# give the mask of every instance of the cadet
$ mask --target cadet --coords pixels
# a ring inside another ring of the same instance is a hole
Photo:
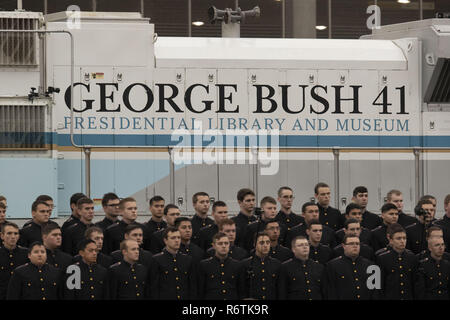
[[[15,223],[7,222],[1,226],[1,238],[3,242],[3,246],[0,247],[0,300],[5,300],[7,291],[8,283],[15,268],[29,262],[28,257],[28,249],[18,246],[17,244],[19,237],[19,228]]]
[[[368,198],[368,189],[364,186],[358,186],[353,190],[353,194],[352,201],[356,204],[360,206],[362,214],[361,227],[368,229],[369,231],[381,225],[383,221],[378,215],[367,210]],[[369,242],[365,244],[370,244]]]
[[[24,247],[28,247],[32,243],[38,241],[42,242],[42,228],[49,224],[58,225],[49,219],[49,212],[51,211],[49,207],[45,202],[41,201],[35,201],[32,205],[32,219],[27,225],[23,227],[20,231],[19,245]]]
[[[77,222],[79,222],[80,217],[78,212],[77,203],[78,200],[87,196],[82,193],[76,193],[71,196],[70,201],[70,206],[72,213],[72,214],[63,224],[61,228],[62,233],[64,233],[67,228],[73,224]]]
[[[434,222],[434,225],[436,225],[442,228],[444,235],[444,242],[446,246],[446,252],[450,252],[450,194],[447,194],[444,200],[444,208],[445,212],[444,217]]]
[[[373,230],[372,231],[372,249],[376,252],[381,249],[386,247],[388,245],[387,230],[388,226],[392,224],[397,223],[398,219],[398,210],[394,203],[385,203],[381,209],[381,215],[383,222],[383,224]]]
[[[278,260],[269,256],[270,246],[271,242],[268,234],[264,232],[257,233],[255,244],[255,252],[253,256],[241,261],[240,286],[239,293],[241,299],[246,299],[273,300],[277,299],[278,283],[279,271],[282,263]]]
[[[292,241],[291,247],[294,254],[293,258],[283,263],[280,270],[280,273],[278,289],[278,298],[281,300],[322,300],[324,297],[323,291],[325,271],[324,270],[324,266],[308,258],[310,246],[307,239],[303,236],[297,236]]]
[[[68,266],[72,263],[73,257],[59,249],[61,245],[62,241],[62,236],[60,227],[57,225],[48,225],[42,229],[42,233],[43,243],[46,249],[47,260],[46,261],[48,264],[60,269],[64,272]]]
[[[233,217],[232,219],[236,224],[236,232],[237,238],[240,242],[236,242],[239,246],[241,241],[243,240],[246,227],[251,223],[256,221],[257,219],[254,213],[256,201],[255,203],[255,194],[252,190],[247,188],[244,188],[239,190],[237,194],[237,198],[238,204],[240,208],[240,211],[237,216]]]
[[[179,252],[181,240],[180,231],[173,227],[169,227],[165,229],[163,238],[165,243],[165,248],[161,253],[154,255],[154,263],[150,273],[150,278],[151,295],[152,299],[165,300],[187,300],[196,299],[197,290],[196,285],[196,275],[195,264],[191,256],[186,255]]]
[[[7,300],[57,300],[62,297],[61,276],[61,271],[58,269],[46,263],[46,253],[44,245],[40,242],[33,242],[28,249],[28,258],[30,262],[18,267],[14,270],[8,285],[7,296]]]
[[[435,225],[433,225],[426,230],[426,239],[428,244],[431,238],[440,238],[444,239],[443,235],[443,231],[439,226]],[[428,248],[427,249],[422,251],[418,254],[416,255],[420,261],[426,258],[430,258],[430,252]],[[442,258],[448,261],[450,261],[450,254],[446,252],[444,252]],[[445,244],[445,239],[444,242]]]
[[[280,204],[280,210],[277,215],[276,218],[281,224],[285,225],[288,232],[292,228],[299,224],[304,222],[304,219],[300,216],[292,212],[292,206],[294,198],[293,191],[290,187],[285,186],[278,189],[278,195],[278,199],[277,199]]]
[[[416,298],[423,300],[449,300],[450,296],[449,294],[450,282],[449,278],[450,276],[450,262],[444,259],[443,256],[445,249],[445,244],[443,238],[433,237],[428,240],[428,247],[430,254],[430,256],[421,260],[419,264],[417,277],[415,286]]]
[[[345,237],[345,234],[351,234],[355,235],[360,238],[361,230],[360,222],[358,220],[354,219],[349,219],[345,222],[344,233],[345,231],[344,235]],[[360,242],[360,255],[365,258],[369,260],[374,261],[374,252],[372,248],[364,243]],[[342,243],[339,245],[332,249],[335,258],[344,254],[344,249]]]
[[[203,250],[208,250],[212,245],[212,238],[218,231],[218,224],[223,220],[228,218],[228,208],[224,201],[217,201],[213,203],[212,210],[212,216],[214,220],[214,223],[200,229],[199,232],[197,245]]]
[[[387,235],[389,240],[389,244],[391,249],[377,256],[377,263],[380,267],[381,271],[381,297],[387,300],[410,300],[414,299],[414,285],[418,262],[418,258],[413,253],[406,249],[407,235],[403,227],[399,224],[395,223],[390,225],[387,230]]]
[[[323,183],[318,183],[314,188],[315,197],[317,200],[319,211],[319,220],[323,225],[331,228],[336,231],[342,228],[344,218],[340,211],[330,206],[330,202],[331,196],[330,188],[327,184]]]
[[[195,244],[191,242],[192,234],[192,225],[190,220],[186,217],[180,217],[175,220],[175,225],[176,229],[180,232],[181,242],[179,252],[188,255],[192,257],[194,262],[197,264],[205,258],[205,252],[199,247]]]
[[[309,254],[309,258],[314,261],[324,265],[333,257],[333,253],[330,247],[326,245],[320,243],[322,236],[323,231],[323,227],[319,220],[313,220],[308,223],[306,231],[309,241],[310,247]]]
[[[248,257],[249,256],[248,252],[244,249],[240,247],[235,245],[236,235],[236,224],[234,220],[230,219],[224,219],[219,225],[219,232],[223,232],[228,236],[230,243],[230,247],[228,255],[235,260],[240,261]],[[212,247],[206,251],[208,257],[215,257],[215,251],[214,247]]]
[[[113,258],[103,253],[102,252],[104,237],[103,231],[101,228],[94,226],[88,228],[85,232],[85,238],[91,240],[95,242],[97,246],[97,264],[101,265],[107,269],[113,264]]]
[[[387,198],[387,203],[391,203],[395,205],[397,207],[398,211],[398,219],[397,223],[398,223],[404,228],[418,221],[415,218],[403,213],[403,196],[401,191],[393,189],[388,192],[387,195],[386,200]]]
[[[193,234],[192,241],[197,244],[199,240],[199,232],[201,228],[205,227],[214,223],[214,221],[207,216],[210,206],[210,200],[209,195],[205,192],[198,192],[193,195],[192,200],[195,213],[191,220],[193,230]]]
[[[167,223],[163,219],[164,213],[165,201],[162,197],[157,195],[151,198],[149,202],[149,210],[151,213],[151,217],[147,223],[145,224],[147,228],[150,235],[151,235],[155,232],[162,230],[167,227]]]
[[[280,228],[280,222],[275,219],[267,221],[265,231],[268,235],[271,242],[270,247],[269,256],[278,260],[282,262],[289,260],[293,256],[292,251],[285,247],[279,244]]]
[[[102,207],[105,214],[105,218],[98,222],[94,224],[103,230],[117,222],[118,222],[120,213],[119,208],[120,198],[114,193],[110,192],[105,194],[102,199]]]
[[[49,214],[49,218],[51,218],[52,212],[54,208],[55,208],[53,198],[48,195],[39,195],[36,199],[36,201],[42,201],[46,203],[49,206],[50,210]]]
[[[125,240],[133,240],[137,242],[139,246],[139,258],[137,263],[144,265],[148,269],[150,269],[153,262],[152,254],[148,251],[142,249],[143,241],[143,226],[140,224],[131,224],[126,227],[124,237]],[[113,252],[112,251],[111,256],[114,264],[123,260],[122,250],[117,250]]]
[[[110,291],[110,299],[115,300],[142,300],[148,298],[149,294],[148,289],[148,269],[143,265],[138,263],[139,257],[139,244],[134,240],[123,240],[120,245],[123,257],[123,260],[111,266],[108,270],[108,279]]]
[[[165,245],[163,238],[164,232],[167,227],[175,227],[175,222],[178,217],[180,217],[181,213],[178,207],[172,204],[168,204],[164,209],[164,214],[167,224],[166,228],[160,230],[155,232],[151,236],[151,241],[150,251],[154,254],[160,253],[163,249]]]
[[[230,241],[226,234],[219,232],[213,238],[213,247],[215,251],[215,256],[201,261],[199,267],[199,288],[198,290],[200,299],[213,300],[236,300],[239,298],[238,287],[239,262],[228,256],[230,244]]]
[[[415,254],[419,253],[427,248],[426,237],[426,229],[430,227],[434,219],[434,210],[432,202],[429,200],[420,200],[414,210],[417,218],[415,223],[406,227],[405,229],[408,237],[407,248]]]
[[[358,204],[354,203],[350,203],[346,208],[345,217],[346,221],[350,219],[355,219],[359,222],[360,226],[360,230],[359,235],[361,243],[363,243],[370,246],[372,243],[372,238],[371,240],[372,235],[370,230],[363,227],[362,224],[363,219],[362,218],[362,208]],[[345,234],[345,228],[347,224],[344,221],[344,228],[340,229],[341,230],[336,231],[335,235],[337,244],[340,244]]]
[[[343,240],[344,255],[334,259],[329,262],[326,267],[327,277],[327,295],[329,300],[371,300],[373,292],[368,288],[367,283],[368,276],[367,269],[373,263],[359,255],[360,249],[360,242],[358,236],[351,234],[346,234]]]
[[[79,268],[81,274],[80,285],[80,289],[72,288],[68,286],[67,281],[71,274],[69,268],[67,271],[64,292],[64,298],[67,300],[104,300],[109,298],[108,285],[108,273],[107,269],[97,263],[97,245],[93,240],[87,239],[83,239],[79,244],[79,254],[82,260],[74,264]]]

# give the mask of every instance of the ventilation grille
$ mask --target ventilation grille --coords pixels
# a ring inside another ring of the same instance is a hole
[[[36,66],[37,39],[38,38],[36,33],[27,33],[21,32],[17,33],[5,32],[0,32],[0,66]],[[0,17],[0,30],[37,30],[39,25],[39,20],[31,18],[20,18]]]
[[[440,68],[440,72],[437,78],[437,80],[431,95],[429,103],[450,103],[450,59],[445,59],[443,62],[442,68]]]
[[[0,148],[12,148],[19,149],[40,148],[45,148],[45,122],[46,106],[14,105],[0,105]]]

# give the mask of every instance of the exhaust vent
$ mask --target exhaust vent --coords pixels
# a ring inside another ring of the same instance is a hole
[[[439,58],[434,71],[427,91],[425,97],[425,102],[430,103],[442,104],[445,103],[450,103],[450,59]]]

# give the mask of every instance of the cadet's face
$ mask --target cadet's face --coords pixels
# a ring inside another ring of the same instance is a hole
[[[89,243],[84,250],[79,251],[80,256],[81,256],[86,263],[91,264],[96,263],[98,254],[97,245],[93,243]]]
[[[310,205],[312,206],[308,206],[305,208],[305,212],[303,213],[302,214],[304,218],[306,223],[313,220],[318,220],[319,218],[319,209],[317,205]]]
[[[221,232],[225,233],[226,234],[228,238],[231,243],[235,243],[234,242],[236,238],[236,225],[234,224],[232,225],[223,225]]]
[[[325,207],[329,206],[331,195],[330,188],[328,187],[321,187],[323,188],[318,188],[318,193],[314,196],[316,197],[318,202],[321,206]]]
[[[181,242],[181,236],[179,231],[175,231],[177,232],[169,232],[168,235],[167,239],[164,239],[164,240],[166,247],[172,250],[179,250]]]
[[[395,223],[397,223],[398,219],[398,211],[394,209],[391,209],[381,214],[381,216],[385,224],[389,225]]]
[[[0,208],[0,223],[5,223],[6,219],[6,209],[2,208]]]
[[[214,219],[216,224],[218,224],[225,219],[229,218],[228,217],[228,210],[227,206],[223,206],[225,207],[216,207],[212,213],[212,215]]]
[[[254,195],[248,194],[243,199],[243,201],[238,201],[240,208],[242,212],[249,213],[253,212],[253,211],[255,207],[256,200]]]
[[[28,255],[28,257],[31,263],[32,263],[35,265],[41,266],[45,264],[47,258],[46,253],[45,246],[35,245],[32,250]]]
[[[282,191],[280,197],[279,195],[278,200],[282,208],[286,210],[290,210],[292,206],[294,198],[293,193],[291,190],[288,190],[286,189]]]
[[[184,241],[190,241],[192,237],[192,225],[190,221],[184,221],[182,222],[181,222],[178,228],[178,229],[180,232],[181,239]]]
[[[150,211],[153,217],[159,218],[163,217],[165,202],[166,201],[162,200],[160,201],[154,201],[150,207]]]
[[[361,233],[361,230],[360,223],[351,223],[349,224],[348,225],[348,229],[344,229],[345,234],[350,233],[354,234],[359,237]]]
[[[125,203],[121,214],[123,218],[127,220],[127,222],[134,222],[137,218],[137,210],[138,210],[136,202],[127,202]]]
[[[92,240],[96,243],[97,247],[97,250],[100,251],[102,250],[103,243],[104,239],[104,237],[103,233],[96,232],[92,232],[90,238]]]
[[[263,213],[266,220],[270,220],[275,218],[277,214],[277,208],[276,204],[275,204],[267,202],[262,206]]]
[[[44,235],[43,238],[45,244],[52,248],[57,248],[61,246],[62,240],[62,234],[60,229],[54,229],[56,230],[52,230],[48,235]]]
[[[54,208],[54,204],[53,200],[48,200],[44,202],[49,206],[50,211],[49,214],[50,217]]]
[[[41,204],[39,204],[36,209],[36,211],[32,211],[32,216],[35,221],[39,224],[43,224],[48,222],[50,215],[50,209],[47,205]]]
[[[1,238],[5,245],[9,247],[15,247],[18,241],[19,237],[19,230],[11,226],[6,226],[3,233],[1,233]]]
[[[114,200],[109,200],[106,205],[107,206],[103,206],[103,209],[105,213],[112,217],[116,217],[120,215],[120,209],[119,205],[120,201],[119,199],[112,199]]]
[[[313,224],[310,229],[307,229],[307,234],[310,240],[314,242],[320,242],[320,241],[322,237],[323,229],[322,225],[319,225]]]
[[[359,238],[355,237],[350,237],[346,239],[346,243],[343,244],[344,252],[344,253],[346,256],[354,258],[358,256],[360,251],[360,242]]]
[[[179,209],[173,208],[172,208],[167,211],[166,220],[169,225],[172,226],[175,224],[175,221],[180,215],[181,214]]]
[[[295,243],[292,246],[292,250],[295,256],[295,257],[304,259],[308,257],[309,256],[310,248],[308,241],[305,239],[297,239]]]
[[[271,222],[266,225],[265,231],[268,233],[270,240],[274,241],[278,241],[280,234],[280,228],[278,223],[276,222]]]
[[[362,208],[366,208],[368,201],[368,193],[366,192],[364,193],[357,193],[356,197],[353,198],[355,203],[362,207]]]
[[[360,222],[362,222],[362,213],[360,209],[354,209],[350,211],[348,215],[348,219],[353,219],[351,218],[358,220]]]
[[[431,253],[432,254],[437,257],[442,257],[444,253],[445,249],[445,244],[443,239],[441,238],[433,238],[428,240],[428,247]]]
[[[123,256],[127,258],[129,260],[133,262],[137,262],[139,259],[139,246],[137,242],[133,240],[129,240],[127,245],[127,249],[122,251]]]
[[[223,237],[219,239],[216,239],[214,243],[213,242],[213,247],[215,250],[217,255],[221,256],[225,256],[228,254],[230,246],[230,242],[228,238],[229,237]]]
[[[404,232],[398,232],[393,235],[392,238],[389,238],[388,236],[389,242],[391,247],[398,251],[402,251],[406,248],[407,238],[406,233]]]
[[[397,206],[399,212],[401,212],[403,209],[403,196],[402,194],[396,195],[397,194],[392,194],[391,196],[391,200],[390,202]]]
[[[82,218],[88,222],[91,222],[94,216],[94,204],[89,204],[85,203],[84,205],[83,203],[79,209],[79,213]]]
[[[143,241],[143,233],[142,229],[138,228],[133,230],[128,234],[125,234],[125,239],[135,240],[138,244],[140,246],[142,245]]]
[[[270,238],[267,236],[260,236],[257,240],[255,248],[256,253],[260,256],[267,256],[270,250]]]
[[[195,211],[203,215],[205,214],[209,211],[210,205],[210,200],[208,196],[199,196],[197,197],[197,201],[194,205],[194,207]]]
[[[435,210],[432,204],[423,204],[422,207],[425,210],[427,214],[423,216],[418,216],[419,220],[423,223],[429,223],[434,219],[435,211]]]

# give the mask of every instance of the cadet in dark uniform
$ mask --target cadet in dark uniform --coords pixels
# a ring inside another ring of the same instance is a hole
[[[235,244],[242,247],[242,242],[244,237],[244,233],[247,226],[253,222],[257,221],[257,218],[254,213],[255,207],[255,194],[252,190],[247,188],[243,188],[238,191],[237,195],[237,199],[240,209],[240,213],[231,219],[236,222],[236,239]]]
[[[372,299],[373,292],[368,288],[367,283],[368,276],[367,269],[373,263],[359,255],[360,247],[359,237],[349,234],[344,237],[343,243],[344,249],[344,255],[334,259],[329,262],[326,267],[327,277],[327,295],[329,300],[368,300]]]
[[[64,272],[69,265],[72,264],[73,257],[71,255],[64,252],[59,249],[61,245],[62,241],[62,236],[60,227],[56,225],[48,225],[44,227],[42,233],[43,243],[46,249],[47,260],[46,261],[48,264],[60,269]]]
[[[345,217],[346,221],[344,223],[344,227],[337,231],[336,231],[335,235],[337,244],[343,243],[341,242],[346,232],[345,228],[348,228],[348,223],[346,222],[350,219],[355,220],[359,224],[358,228],[360,229],[358,231],[360,239],[360,242],[370,246],[372,243],[372,234],[370,230],[362,227],[362,213],[361,208],[358,204],[350,203],[346,208]],[[357,231],[355,230],[349,232],[355,233]]]
[[[270,247],[269,256],[278,260],[283,263],[293,257],[292,251],[285,247],[279,244],[280,230],[280,222],[275,219],[267,221],[265,231],[268,235],[271,242]]]
[[[143,241],[143,227],[140,223],[139,225],[135,224],[131,224],[126,227],[125,231],[124,240],[133,240],[137,242],[139,246],[139,259],[137,263],[144,265],[149,271],[153,262],[152,254],[148,251],[142,249]],[[114,264],[123,260],[122,250],[117,250],[113,252],[112,251],[111,256]]]
[[[360,221],[356,219],[351,218],[345,221],[344,234],[354,234],[360,238],[360,255],[374,262],[374,252],[372,248],[366,244],[362,242],[361,238],[362,232],[361,228]],[[336,257],[340,256],[344,254],[344,250],[342,244],[341,244],[333,248],[334,256]]]
[[[415,208],[415,213],[418,221],[411,225],[410,225],[405,228],[408,239],[407,248],[415,254],[417,254],[424,250],[428,247],[426,239],[426,231],[431,225],[434,219],[434,210],[432,202],[429,200],[420,200]]]
[[[368,198],[368,189],[363,186],[358,186],[353,190],[353,194],[352,201],[356,204],[360,206],[362,214],[361,227],[365,228],[370,231],[370,230],[374,229],[379,226],[383,223],[383,221],[380,216],[367,210]],[[365,243],[369,245],[371,243]]]
[[[417,222],[417,219],[406,214],[402,211],[403,209],[403,196],[400,190],[390,190],[387,194],[387,203],[391,203],[395,205],[397,207],[398,211],[398,219],[397,223],[399,223],[404,229],[408,226]]]
[[[450,286],[450,262],[442,258],[444,257],[445,245],[443,238],[432,237],[428,241],[430,256],[419,261],[418,272],[416,279],[415,288],[416,298],[423,300],[449,300],[450,298],[449,292]]]
[[[60,269],[54,267],[46,263],[46,253],[45,248],[41,242],[36,242],[31,244],[28,251],[28,257],[31,263],[27,263],[15,269],[9,282],[7,293],[7,300],[57,300],[62,298],[62,277]]]
[[[219,232],[218,227],[219,223],[224,220],[228,218],[228,208],[225,202],[221,201],[217,201],[213,203],[212,210],[212,216],[214,220],[214,223],[200,229],[199,232],[197,244],[201,249],[205,251],[212,247],[212,239],[215,234]]]
[[[439,238],[444,239],[443,232],[443,231],[440,226],[435,225],[433,225],[427,229],[426,234],[427,243],[429,244],[430,239],[433,238]],[[426,258],[430,258],[430,252],[428,248],[416,255],[420,261]],[[442,258],[443,259],[449,261],[450,261],[450,254],[446,252],[444,252]],[[445,239],[444,242],[445,244]]]
[[[398,219],[398,209],[394,204],[390,203],[385,203],[381,209],[381,216],[383,220],[383,224],[380,226],[372,230],[372,249],[376,252],[381,249],[388,245],[387,230],[388,226],[392,224],[397,223]]]
[[[255,252],[253,256],[241,261],[240,279],[239,283],[240,287],[239,289],[240,299],[274,300],[276,300],[278,295],[278,283],[279,273],[281,265],[280,261],[269,256],[270,246],[271,242],[268,234],[264,232],[257,233],[255,244]]]
[[[103,230],[98,227],[94,226],[88,228],[85,233],[85,238],[91,240],[95,242],[97,246],[97,264],[101,265],[107,269],[113,264],[113,258],[103,253],[102,252],[104,237]],[[81,261],[81,256],[78,255],[74,257],[74,261],[79,262]]]
[[[78,253],[78,245],[81,240],[86,239],[84,235],[87,228],[93,226],[92,221],[94,214],[94,203],[90,198],[85,197],[78,200],[77,204],[78,212],[80,216],[80,220],[68,227],[62,235],[63,236],[62,245],[62,250],[67,253],[73,256]]]
[[[230,242],[226,234],[220,232],[213,237],[213,247],[215,251],[215,256],[201,261],[199,267],[199,277],[198,281],[199,285],[198,292],[199,299],[214,300],[237,300],[239,297],[238,286],[239,266],[239,262],[228,256]]]
[[[444,242],[446,247],[446,252],[450,252],[450,194],[447,194],[444,200],[444,208],[445,212],[444,217],[434,222],[433,224],[439,226],[443,231]]]
[[[175,225],[176,229],[180,232],[181,240],[179,251],[180,253],[188,255],[192,257],[194,263],[198,264],[202,260],[205,258],[205,252],[199,247],[195,244],[191,242],[192,234],[192,225],[190,220],[186,217],[180,217],[175,220]]]
[[[192,200],[195,213],[191,220],[193,230],[193,234],[192,241],[198,245],[199,245],[199,233],[200,229],[213,224],[215,222],[207,216],[210,206],[210,200],[209,195],[205,192],[198,192],[193,195]]]
[[[164,213],[165,201],[162,197],[157,195],[151,198],[149,202],[149,209],[151,213],[151,217],[149,221],[145,224],[147,228],[150,235],[158,231],[164,230],[167,226],[167,223],[163,219]]]
[[[0,300],[5,300],[9,281],[14,269],[20,266],[29,262],[27,249],[19,246],[17,244],[19,237],[19,228],[15,223],[7,222],[1,226],[1,238],[3,242],[3,246],[0,247]]]
[[[67,228],[73,224],[79,222],[80,217],[78,212],[77,203],[78,200],[87,196],[82,193],[76,193],[71,196],[70,201],[70,205],[72,213],[72,214],[63,224],[61,228],[62,233],[64,233]]]
[[[38,241],[42,242],[42,228],[49,224],[58,225],[49,219],[49,215],[51,210],[49,206],[45,202],[41,201],[35,201],[32,205],[32,220],[27,225],[23,227],[20,231],[19,245],[25,247],[29,247],[31,243]]]
[[[325,298],[324,294],[325,278],[325,270],[324,266],[314,261],[309,258],[310,253],[309,250],[310,246],[307,240],[304,236],[298,236],[292,240],[291,248],[294,254],[293,258],[283,263],[281,267],[278,288],[278,298],[281,300],[321,300]]]
[[[235,244],[237,231],[236,233],[236,224],[233,220],[229,219],[224,219],[219,225],[219,232],[223,232],[228,236],[230,243],[230,249],[227,255],[235,260],[240,261],[248,257],[249,253],[244,249],[236,245]],[[215,251],[214,247],[209,248],[205,254],[209,257],[215,257]]]
[[[284,244],[286,247],[290,247],[293,239],[300,235],[307,237],[306,231],[307,227],[307,224],[314,220],[319,220],[319,210],[318,205],[313,202],[308,202],[302,205],[302,214],[304,218],[305,222],[291,229],[287,234]],[[334,230],[322,224],[322,231],[321,244],[327,245],[331,248],[336,246],[335,234]]]
[[[389,225],[387,233],[391,249],[377,256],[377,263],[380,267],[381,271],[381,297],[387,300],[411,300],[415,298],[414,287],[415,279],[418,263],[418,259],[413,253],[408,250],[406,250],[407,236],[403,227],[397,223]]]
[[[105,214],[105,218],[98,222],[94,225],[98,227],[104,231],[108,227],[117,222],[118,222],[120,213],[119,206],[120,200],[118,196],[114,193],[110,192],[105,194],[102,199],[102,204],[103,210]]]
[[[333,258],[333,254],[332,250],[328,245],[324,245],[320,243],[322,237],[323,231],[323,226],[319,220],[313,220],[308,223],[306,232],[308,237],[310,246],[309,255],[310,259],[323,265],[326,265],[327,262]]]
[[[154,255],[154,263],[150,273],[151,298],[158,300],[185,300],[196,299],[197,292],[195,264],[191,256],[180,253],[179,249],[181,242],[181,238],[180,231],[172,227],[168,227],[164,232],[165,247],[161,253]]]
[[[294,198],[293,191],[290,187],[284,186],[286,187],[281,187],[278,191],[278,199],[277,199],[280,204],[281,208],[276,217],[277,221],[286,226],[287,230],[288,231],[299,224],[304,222],[304,218],[292,212],[292,206]]]
[[[330,202],[331,196],[330,188],[327,184],[323,183],[318,183],[314,189],[315,197],[317,200],[319,211],[319,220],[323,225],[331,228],[335,231],[339,230],[343,226],[344,218],[340,211],[330,206]]]
[[[148,269],[143,265],[138,263],[139,257],[139,244],[134,240],[123,240],[120,245],[123,257],[123,260],[111,266],[108,271],[108,279],[109,283],[110,299],[115,300],[143,300],[149,298],[149,282],[148,284],[149,273]]]
[[[83,239],[79,244],[79,254],[81,258],[81,261],[75,263],[75,266],[79,267],[81,278],[79,283],[80,287],[79,289],[74,288],[68,286],[67,281],[71,274],[70,272],[66,272],[66,279],[64,289],[64,298],[67,300],[104,300],[109,299],[108,280],[108,273],[107,269],[97,263],[97,246],[95,242],[89,239]]]
[[[154,255],[162,251],[165,245],[164,242],[163,237],[165,229],[160,230],[155,232],[151,235],[151,240],[150,250]],[[175,227],[175,222],[178,217],[180,217],[181,213],[178,207],[172,204],[168,204],[164,209],[164,214],[167,224],[166,228],[169,227]]]

